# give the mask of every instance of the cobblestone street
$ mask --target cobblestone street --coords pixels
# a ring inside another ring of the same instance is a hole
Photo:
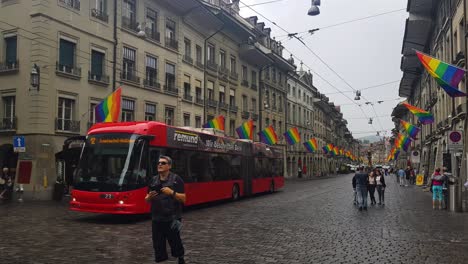
[[[263,195],[238,201],[189,209],[184,215],[182,235],[185,244],[187,263],[343,263],[466,263],[468,258],[468,214],[452,213],[445,211],[432,210],[430,192],[424,192],[418,187],[398,187],[392,178],[387,176],[386,207],[373,206],[366,212],[359,212],[352,204],[351,174],[316,180],[288,180],[284,189],[272,195]],[[25,201],[22,205],[17,203],[0,205],[0,221],[2,225],[0,235],[0,263],[153,263],[150,220],[148,216],[125,217],[69,212],[65,203]],[[172,258],[166,263],[176,263]]]

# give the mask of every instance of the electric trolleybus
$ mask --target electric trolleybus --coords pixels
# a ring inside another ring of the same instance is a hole
[[[173,159],[172,171],[182,177],[185,183],[185,192],[187,197],[186,206],[228,199],[236,200],[241,197],[264,192],[272,192],[284,186],[282,149],[255,142],[214,135],[213,131],[205,131],[201,129],[173,127],[159,122],[148,121],[141,122],[103,123],[94,125],[88,132],[81,154],[79,165],[74,174],[74,186],[69,208],[74,211],[114,214],[141,214],[150,212],[150,205],[143,200],[148,190],[148,184],[153,175],[157,174],[157,163],[161,155],[167,155]]]

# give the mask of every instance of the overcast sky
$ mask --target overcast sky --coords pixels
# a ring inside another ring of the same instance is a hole
[[[336,105],[340,105],[345,118],[348,122],[348,127],[355,138],[371,135],[376,135],[376,131],[385,131],[388,137],[393,126],[390,115],[394,106],[403,99],[398,96],[399,82],[402,76],[400,68],[401,50],[406,18],[409,16],[406,10],[407,0],[362,0],[358,1],[344,0],[322,0],[320,8],[321,14],[317,16],[308,16],[307,12],[311,5],[311,0],[283,0],[279,2],[251,7],[290,33],[301,32],[316,28],[322,28],[312,35],[305,33],[299,35],[312,51],[320,57],[332,70],[321,62],[316,56],[297,40],[286,38],[286,33],[247,7],[242,7],[243,3],[248,5],[272,1],[273,0],[241,0],[241,16],[246,17],[255,15],[269,27],[272,28],[272,36],[281,41],[287,50],[303,60],[305,70],[311,69],[314,76],[314,84],[320,92],[326,94]],[[391,83],[384,86],[363,90],[361,100],[357,101],[352,100],[355,96],[353,89],[360,90],[385,83]],[[340,23],[389,12],[396,11],[391,13],[340,25],[335,25]],[[368,124],[368,116],[373,118],[373,125]],[[365,105],[366,101],[374,103],[373,107],[369,104]],[[344,81],[332,72],[333,69]],[[362,112],[359,106],[354,103],[362,104]],[[341,91],[346,95],[338,93],[337,89]],[[379,104],[380,99],[385,101]],[[290,56],[286,50],[285,55]],[[299,66],[297,58],[295,63]]]

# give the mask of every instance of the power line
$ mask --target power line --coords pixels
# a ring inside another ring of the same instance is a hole
[[[259,3],[258,3],[247,5],[243,3],[241,3],[245,5],[244,6],[240,6],[240,8],[255,6],[269,4],[279,2],[284,0],[272,0],[274,1],[270,1]]]
[[[367,90],[369,89],[380,88],[380,87],[395,83],[402,81],[400,80],[396,80],[394,81],[388,82],[376,85],[370,86],[360,89],[357,90],[361,91]],[[345,93],[353,93],[356,91],[342,91]],[[325,95],[336,94],[338,93],[334,92],[332,93],[325,93]]]
[[[346,24],[368,19],[374,18],[380,16],[381,16],[406,10],[406,8],[400,8],[402,9],[398,9],[386,12],[373,15],[365,17],[342,22],[335,24],[330,25],[319,28],[317,29],[320,30],[326,29],[330,28]],[[309,30],[305,31],[304,31],[293,33],[294,34],[301,34],[308,33],[311,31]],[[281,35],[279,36],[276,37],[282,37],[287,36],[289,35]]]

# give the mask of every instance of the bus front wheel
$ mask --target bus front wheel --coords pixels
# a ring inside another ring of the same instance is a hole
[[[232,200],[234,201],[238,200],[240,195],[239,192],[239,188],[237,184],[234,184],[232,190]]]
[[[270,185],[270,193],[274,193],[275,191],[275,186],[273,180]]]

